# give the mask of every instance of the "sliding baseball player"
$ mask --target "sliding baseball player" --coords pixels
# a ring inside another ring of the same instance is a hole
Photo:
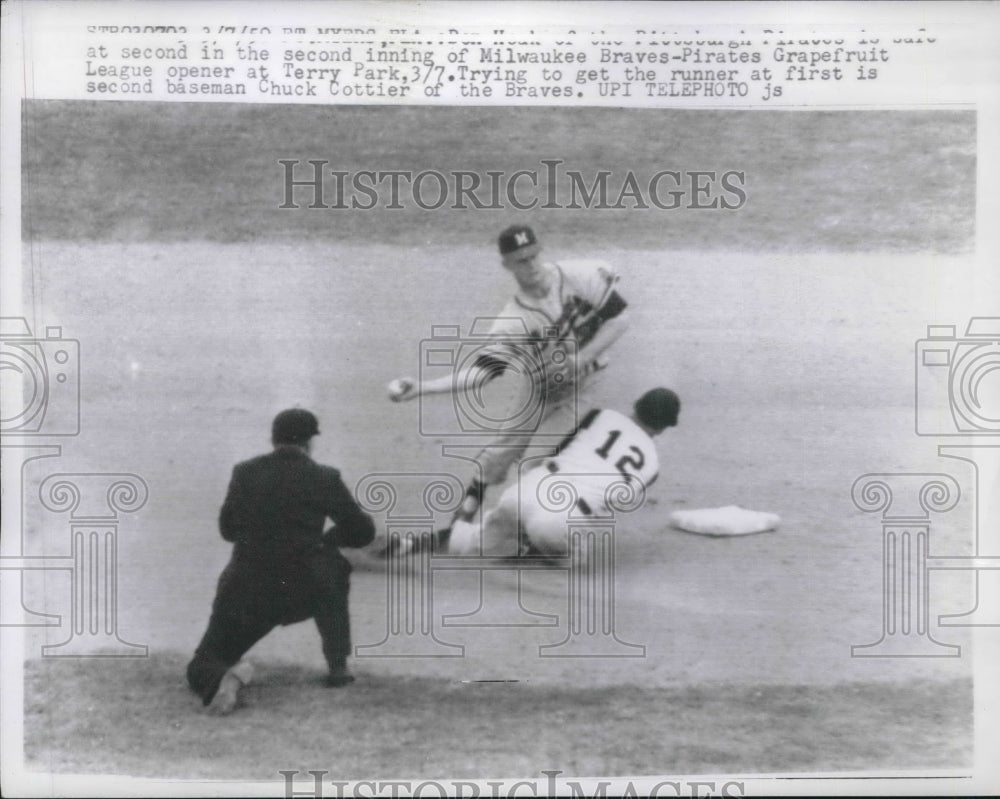
[[[582,419],[578,429],[564,442],[557,453],[521,474],[519,481],[504,491],[496,507],[484,515],[481,536],[479,525],[473,521],[455,520],[447,549],[452,554],[513,556],[525,553],[556,557],[568,555],[567,518],[612,517],[611,507],[622,492],[630,498],[639,497],[658,477],[659,461],[653,438],[678,422],[680,402],[674,391],[657,387],[647,392],[635,402],[630,416],[608,409],[593,409]]]

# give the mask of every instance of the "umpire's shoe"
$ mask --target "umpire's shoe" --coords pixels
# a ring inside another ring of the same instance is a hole
[[[216,693],[208,707],[208,714],[218,716],[223,716],[232,713],[238,705],[240,689],[252,681],[253,669],[251,664],[245,661],[240,661],[225,672]]]
[[[354,682],[356,678],[350,672],[345,663],[331,666],[325,681],[326,687],[337,688],[342,687]]]

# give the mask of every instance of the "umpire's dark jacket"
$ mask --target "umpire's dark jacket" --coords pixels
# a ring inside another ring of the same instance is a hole
[[[234,543],[233,559],[240,562],[261,565],[269,563],[278,568],[289,560],[295,561],[326,548],[367,546],[373,540],[375,531],[371,518],[360,509],[344,484],[337,469],[318,464],[300,447],[286,445],[235,466],[219,520],[222,537]],[[323,529],[328,516],[336,525],[324,536]]]
[[[339,553],[339,546],[360,547],[372,542],[375,530],[371,518],[360,509],[335,468],[318,464],[300,447],[278,444],[273,451],[236,465],[219,519],[222,538],[235,543],[230,563],[220,581],[220,606],[233,610],[242,605],[242,613],[267,619],[271,624],[289,624],[315,616],[322,629],[326,624],[317,613],[317,603],[336,605],[344,617],[337,625],[346,631],[347,575],[351,570],[350,562]],[[335,525],[323,534],[326,517],[332,519]]]

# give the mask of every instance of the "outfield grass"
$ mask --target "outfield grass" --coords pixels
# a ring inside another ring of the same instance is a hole
[[[245,705],[228,718],[209,717],[183,683],[184,658],[174,654],[135,660],[94,659],[27,662],[26,753],[30,770],[81,774],[141,774],[152,777],[276,780],[280,769],[326,769],[332,778],[407,777],[539,777],[542,769],[559,769],[572,776],[664,774],[937,769],[970,766],[972,757],[972,681],[918,681],[905,685],[847,683],[828,686],[705,684],[680,688],[543,686],[526,683],[458,683],[429,678],[377,678],[363,675],[349,689],[333,690],[323,687],[320,673],[287,666],[258,667],[259,680],[244,691]]]
[[[607,242],[620,249],[783,251],[953,252],[970,249],[975,219],[975,113],[891,111],[794,112],[516,108],[349,107],[37,101],[25,105],[23,234],[26,240],[67,239],[82,241],[326,241],[344,244],[452,245],[460,243],[491,247],[497,231],[521,215],[539,226],[548,245],[571,246],[576,242]],[[560,159],[564,170],[580,170],[589,186],[599,169],[612,172],[610,185],[619,187],[630,170],[643,185],[659,170],[744,171],[747,202],[739,211],[562,209],[423,211],[403,191],[402,210],[279,210],[285,195],[281,159],[321,159],[337,170],[487,171],[528,169],[539,172],[539,197],[549,196],[542,159]]]

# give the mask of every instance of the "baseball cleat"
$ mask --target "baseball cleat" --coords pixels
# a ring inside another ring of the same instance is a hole
[[[393,537],[380,549],[375,553],[379,557],[387,558],[392,555],[399,557],[403,557],[413,553],[416,549],[413,538],[400,536],[402,537]]]
[[[410,536],[402,536],[392,539],[380,550],[376,554],[380,557],[388,557],[393,554],[400,558],[416,554],[423,551],[427,548],[425,542],[429,542],[429,548],[431,552],[441,553],[447,551],[449,539],[451,535],[451,528],[447,527],[436,531],[429,535],[423,534],[418,537]]]
[[[219,687],[207,710],[210,715],[223,716],[232,713],[238,705],[240,689],[252,680],[253,668],[251,664],[245,661],[241,661],[228,669],[221,680]]]

